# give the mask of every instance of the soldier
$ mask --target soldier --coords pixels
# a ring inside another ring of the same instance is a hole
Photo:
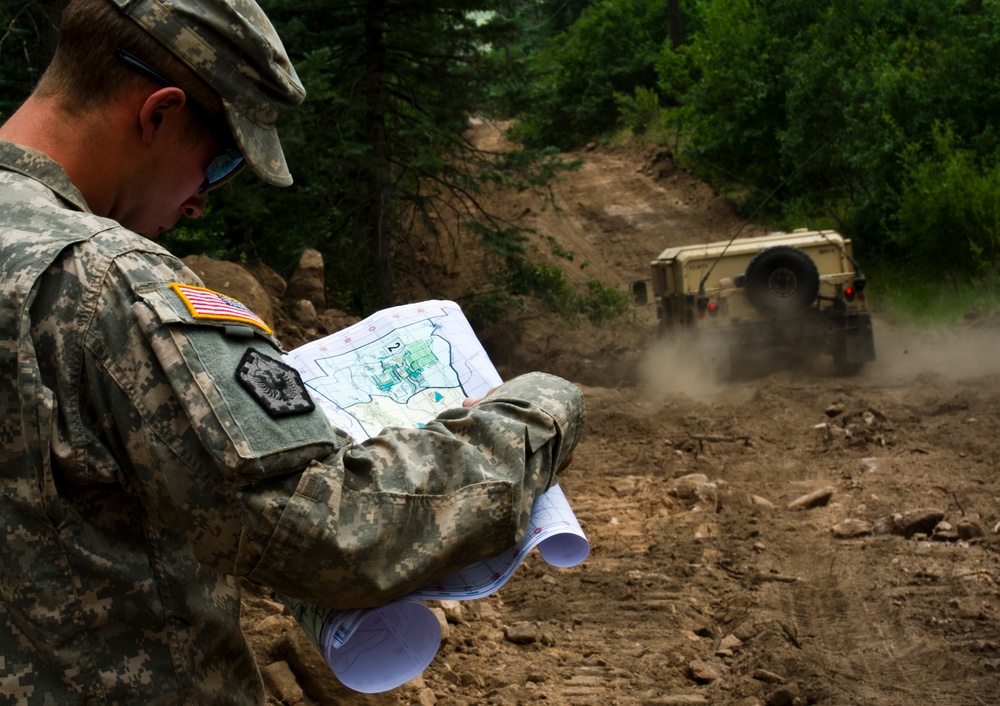
[[[447,412],[420,430],[394,429],[359,446],[333,428],[284,365],[269,327],[239,303],[203,291],[195,274],[149,238],[203,211],[210,190],[247,168],[272,185],[292,183],[274,127],[279,112],[302,101],[303,88],[270,22],[252,0],[72,0],[63,18],[56,57],[31,96],[0,129],[0,478],[4,487],[0,502],[0,691],[3,701],[30,704],[262,704],[261,678],[239,626],[240,579],[248,579],[292,597],[337,609],[378,605],[474,561],[496,555],[521,537],[534,498],[553,483],[584,430],[584,409],[579,389],[556,377],[534,373],[509,381],[475,404]],[[263,370],[286,384],[264,387],[254,372]]]

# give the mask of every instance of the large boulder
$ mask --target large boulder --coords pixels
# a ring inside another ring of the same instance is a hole
[[[313,249],[307,249],[302,254],[299,262],[295,271],[289,280],[283,296],[284,301],[297,302],[304,299],[310,301],[318,313],[326,309],[326,299],[324,275],[324,262],[321,253]]]
[[[276,300],[282,300],[287,284],[283,278],[276,272],[265,264],[257,264],[249,269],[250,273],[255,277],[269,295]]]

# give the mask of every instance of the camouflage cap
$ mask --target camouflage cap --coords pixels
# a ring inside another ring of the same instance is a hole
[[[251,169],[267,183],[287,187],[292,181],[275,127],[280,109],[297,106],[304,100],[305,91],[271,22],[254,0],[110,0],[128,16],[185,63],[221,97],[228,123],[240,149]]]

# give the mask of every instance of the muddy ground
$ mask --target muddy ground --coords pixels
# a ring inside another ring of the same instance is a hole
[[[336,685],[281,608],[253,590],[247,594],[245,624],[271,687],[270,703],[500,705],[543,704],[777,706],[796,704],[892,706],[913,704],[972,705],[1000,703],[1000,536],[1000,443],[1000,336],[989,315],[947,330],[916,332],[880,318],[876,323],[878,359],[852,378],[835,377],[829,358],[811,358],[735,382],[718,381],[689,351],[654,342],[652,311],[640,308],[632,316],[600,329],[527,310],[506,327],[482,332],[502,372],[508,376],[533,368],[558,373],[582,385],[589,407],[588,431],[561,483],[591,542],[590,558],[576,569],[553,569],[533,554],[499,593],[454,610],[438,657],[420,678],[387,694],[361,696]],[[586,164],[555,187],[557,210],[526,196],[497,201],[508,217],[552,237],[575,260],[561,263],[574,283],[592,278],[623,289],[646,274],[647,262],[668,245],[729,238],[742,223],[712,191],[675,167],[668,153],[621,148],[582,150]],[[435,291],[414,291],[414,296],[448,296],[475,267],[455,260]],[[483,124],[478,138],[495,141],[498,134]]]

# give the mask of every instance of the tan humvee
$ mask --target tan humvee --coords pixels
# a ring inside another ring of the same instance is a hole
[[[866,306],[865,279],[852,256],[850,241],[833,231],[798,230],[791,233],[773,233],[766,236],[670,248],[662,252],[651,264],[653,302],[657,308],[659,333],[669,336],[693,336],[712,343],[715,351],[724,351],[730,368],[751,353],[758,354],[777,349],[830,353],[837,373],[852,374],[875,357],[871,318]],[[637,302],[649,301],[644,282],[632,285]]]

